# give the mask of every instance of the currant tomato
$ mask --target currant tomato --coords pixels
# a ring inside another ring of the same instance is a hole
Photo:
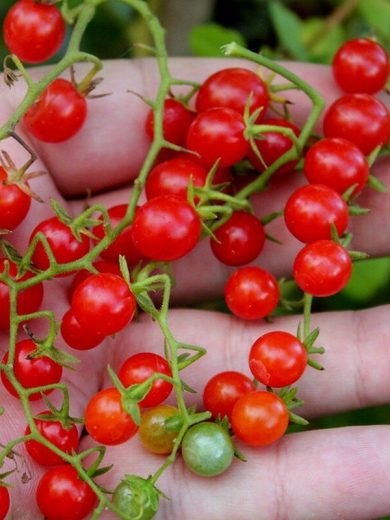
[[[281,331],[273,331],[260,336],[253,344],[249,356],[249,366],[252,373],[259,382],[267,386],[276,387],[282,387],[290,385],[297,381],[302,375],[307,365],[307,353],[305,347],[296,337],[289,333]]]
[[[121,393],[115,388],[108,388],[99,392],[93,396],[86,407],[85,416],[85,427],[91,437],[97,442],[106,445],[117,445],[125,442],[135,435],[138,428],[130,416],[123,407]]]
[[[20,315],[30,314],[36,311],[40,308],[43,298],[43,286],[41,282],[31,287],[22,290],[18,293],[17,300],[17,313]],[[9,289],[5,282],[0,281],[0,330],[8,330],[10,322],[10,310]],[[8,271],[9,275],[12,279],[16,279],[18,272],[17,265],[10,261],[5,259],[0,259],[0,273],[4,273],[6,261],[8,264]],[[24,281],[33,277],[33,273],[25,273],[18,281]]]
[[[151,520],[157,512],[161,493],[156,488],[150,479],[144,479],[136,475],[127,475],[115,489],[113,494],[112,501],[116,508],[123,513],[124,518],[143,520]]]
[[[187,467],[195,474],[205,477],[210,477],[218,475],[227,470],[233,461],[234,453],[234,447],[230,436],[226,429],[216,423],[208,422],[203,422],[190,427],[183,439],[181,447],[182,456]]]
[[[60,47],[64,39],[65,33],[65,24],[61,14],[56,6],[30,1],[20,0],[15,3],[8,12],[5,18],[3,28],[4,41],[9,51],[17,56],[23,61],[27,63],[39,63],[45,61],[54,55]]]
[[[175,196],[166,195],[164,196],[154,197],[141,206],[135,217],[133,224],[133,239],[136,246],[142,255],[153,260],[166,261],[171,261],[182,257],[194,248],[199,239],[201,228],[200,218],[191,205],[186,201]]]
[[[79,439],[78,431],[74,423],[67,429],[57,420],[47,420],[36,418],[35,423],[40,434],[47,440],[53,444],[62,451],[70,455],[78,449]],[[37,441],[33,440],[25,441],[25,446],[28,453],[38,464],[45,466],[50,466],[63,464],[63,459],[58,455]],[[24,435],[29,435],[31,431],[28,425]],[[44,414],[49,416],[51,411],[42,411],[39,415]]]
[[[61,465],[51,469],[43,475],[37,487],[36,496],[37,503],[39,508],[46,520],[82,520],[91,512],[97,502],[97,497],[88,484],[79,477],[76,469],[69,465]]]
[[[304,172],[309,182],[315,184],[322,184],[327,186],[342,194],[354,185],[353,195],[356,195],[361,192],[368,179],[369,171],[369,167],[368,162],[361,150],[351,142],[344,139],[334,138],[326,138],[319,141],[310,147],[305,157],[304,164]]]
[[[295,281],[302,290],[314,296],[323,297],[334,295],[343,289],[348,282],[352,271],[352,264],[351,259],[348,253],[342,246],[331,240],[319,240],[308,244],[300,251],[295,259],[293,268]]]
[[[94,268],[101,273],[109,273],[114,274],[118,276],[122,276],[119,264],[120,263],[103,260],[99,260],[93,263]],[[74,277],[71,285],[68,292],[68,298],[70,302],[71,302],[75,289],[87,278],[93,274],[86,269],[82,269],[78,271]]]
[[[237,400],[243,395],[256,389],[254,383],[245,375],[239,372],[233,371],[227,371],[216,374],[209,380],[205,387],[203,395],[203,402],[205,409],[211,412],[214,419],[218,417],[222,418],[226,416],[230,418],[233,407]]]
[[[288,136],[276,131],[264,131],[254,142],[265,164],[269,167],[288,151],[293,147],[293,142]],[[257,124],[271,125],[283,128],[289,128],[298,137],[300,133],[300,129],[292,122],[278,118],[273,118],[262,121],[257,121]],[[265,167],[254,151],[250,148],[248,153],[248,157],[253,166],[260,172],[264,171]],[[291,172],[297,164],[299,160],[292,160],[275,170],[274,175],[282,175]]]
[[[142,259],[142,257],[135,247],[132,234],[133,232],[131,224],[125,228],[109,246],[100,253],[100,256],[105,260],[117,262],[120,255],[125,257],[129,267],[133,267],[139,263]],[[126,214],[128,205],[122,204],[108,208],[108,214],[111,226],[113,229],[120,224]],[[99,224],[92,229],[93,235],[97,237],[98,241],[104,238],[106,235],[103,224]]]
[[[265,239],[265,234],[263,226],[259,219],[249,213],[242,211],[235,211],[226,223],[219,227],[214,233],[215,238],[210,239],[211,248],[214,254],[219,261],[227,265],[234,266],[238,266],[246,264],[254,260],[260,253],[264,247]]]
[[[37,139],[44,142],[52,143],[56,143],[68,140],[72,137],[80,130],[84,123],[87,115],[87,105],[85,97],[79,93],[72,83],[64,79],[58,78],[51,83],[44,91],[38,99],[28,110],[23,118],[23,123],[30,134]]]
[[[8,176],[6,171],[0,165],[0,229],[7,230],[14,230],[24,219],[28,213],[31,203],[31,197],[22,191],[17,184],[8,183]]]
[[[175,407],[167,405],[162,404],[143,412],[138,434],[142,444],[146,449],[152,453],[161,454],[168,454],[172,451],[175,439],[178,433],[177,431],[171,431],[165,428],[165,421],[171,417],[179,414],[179,410]]]
[[[81,241],[77,240],[70,227],[63,223],[55,216],[41,222],[34,229],[30,237],[30,244],[38,232],[42,233],[50,246],[57,263],[62,264],[74,261],[79,259],[88,253],[90,245],[90,241],[88,237],[82,234]],[[42,245],[39,241],[34,251],[32,258],[34,265],[41,270],[45,270],[49,268],[50,264],[49,258]]]
[[[255,73],[249,70],[241,68],[228,68],[217,72],[208,77],[201,86],[198,92],[196,100],[196,111],[203,112],[209,109],[224,107],[233,109],[242,114],[248,101],[250,100],[250,113],[257,109],[262,108],[260,115],[264,116],[269,103],[269,95],[267,87],[264,81]]]
[[[6,517],[10,507],[10,498],[8,488],[3,485],[0,484],[0,520],[4,520]]]
[[[64,315],[61,321],[61,334],[65,342],[71,347],[78,350],[89,350],[99,345],[104,340],[105,336],[95,330],[88,327],[82,327],[75,317],[71,308]]]
[[[379,91],[385,87],[389,73],[389,59],[384,48],[376,41],[364,38],[357,38],[348,41],[341,46],[334,57],[332,65],[333,74],[336,81],[343,90],[348,93],[362,93],[373,94]]]
[[[195,118],[188,130],[187,139],[187,148],[199,154],[201,163],[208,168],[212,167],[219,159],[219,167],[227,167],[232,165],[243,159],[247,155],[249,148],[249,143],[245,140],[244,135],[245,126],[242,115],[236,111],[228,108],[214,108],[201,113]]]
[[[368,94],[348,94],[336,100],[330,107],[325,114],[323,126],[325,136],[332,138],[342,138],[350,141],[360,148],[361,151],[366,155],[370,154],[376,147],[385,145],[389,139],[390,135],[390,115],[385,105],[379,100]]]
[[[271,313],[277,306],[279,299],[279,291],[278,284],[274,276],[266,270],[253,266],[249,266],[240,268],[231,275],[228,280],[225,287],[225,300],[227,305],[233,314],[243,319],[252,320],[256,320],[264,317]]]
[[[181,103],[173,98],[165,99],[163,113],[163,135],[166,141],[178,145],[184,144],[188,129],[194,117],[193,113]],[[154,136],[154,114],[152,110],[150,110],[147,115],[145,126],[146,133],[151,140]]]
[[[298,189],[291,195],[286,204],[284,211],[284,216],[285,222],[290,232],[299,240],[303,242],[311,242],[317,240],[331,238],[331,225],[334,225],[339,236],[342,236],[348,225],[349,217],[349,210],[347,205],[339,193],[332,189],[324,185],[314,184],[309,184]]]
[[[17,343],[15,348],[14,371],[15,376],[19,383],[26,389],[54,384],[58,383],[61,379],[62,373],[62,366],[58,364],[50,358],[46,356],[36,357],[30,357],[35,351],[37,347],[32,340],[24,340]],[[3,371],[1,371],[1,379],[4,386],[11,395],[18,397],[18,393],[9,380]],[[29,398],[32,401],[38,400],[42,398],[41,393],[32,393]],[[8,351],[3,358],[2,363],[7,365],[8,359]],[[43,392],[48,395],[52,390]]]
[[[151,170],[148,176],[145,187],[146,195],[148,199],[162,195],[174,195],[185,200],[188,198],[188,187],[191,178],[192,185],[198,187],[204,186],[207,177],[207,173],[206,169],[192,160],[179,158],[173,158],[173,159],[160,163]]]
[[[123,329],[132,319],[134,315],[136,307],[136,300],[128,285],[122,277],[109,273],[100,273],[92,275],[84,280],[76,289],[73,295],[71,309],[76,319],[82,327],[86,327],[89,332],[93,331],[96,334],[106,336],[114,334]]]
[[[272,392],[262,391],[255,391],[244,395],[237,401],[233,408],[231,416],[231,426],[236,437],[251,446],[265,446],[273,443],[282,437],[288,427],[289,417],[287,407],[281,398]]]
[[[161,373],[171,377],[171,371],[168,363],[164,358],[157,354],[148,352],[143,352],[131,356],[123,363],[118,373],[118,377],[125,387],[129,387],[135,384],[142,383],[151,377],[155,373]],[[142,407],[152,407],[158,405],[168,397],[172,390],[172,384],[162,379],[158,379],[152,383],[151,389],[143,400],[138,403]]]

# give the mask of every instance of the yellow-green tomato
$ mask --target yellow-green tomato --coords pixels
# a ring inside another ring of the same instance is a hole
[[[150,452],[158,454],[169,454],[172,450],[175,439],[177,435],[177,431],[170,431],[165,428],[165,421],[169,418],[180,413],[176,407],[162,404],[146,411],[142,414],[141,423],[139,429],[139,437],[144,447]]]
[[[218,475],[225,471],[231,465],[234,455],[234,447],[231,438],[226,429],[216,423],[208,422],[203,422],[193,426],[188,430],[183,439],[182,446],[182,456],[188,468],[193,472],[201,476],[210,477]]]

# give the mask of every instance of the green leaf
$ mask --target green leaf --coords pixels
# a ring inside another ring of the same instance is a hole
[[[385,292],[390,280],[390,258],[382,258],[380,259],[371,259],[354,264],[352,275],[350,281],[344,290],[344,294],[349,298],[361,304],[368,302],[375,297],[378,293]],[[361,283],[363,279],[365,283]]]
[[[390,15],[390,2],[387,0],[360,0],[358,6],[358,10],[360,14],[365,20],[369,26],[377,32],[383,37],[389,39]]]
[[[302,41],[310,55],[310,61],[330,64],[336,52],[346,39],[345,32],[342,25],[338,24],[328,29],[323,34],[323,30],[325,21],[321,18],[309,18],[304,21],[302,29]],[[317,33],[320,37],[317,38]]]
[[[294,58],[303,61],[308,61],[308,54],[302,42],[303,22],[295,13],[287,8],[278,0],[272,0],[269,4],[269,8],[271,19],[278,37],[280,44],[286,52]]]
[[[226,44],[234,41],[243,46],[246,46],[246,42],[242,35],[238,31],[224,27],[215,23],[209,23],[195,26],[189,34],[189,42],[192,53],[196,56],[211,57],[218,57],[222,56],[221,47]]]

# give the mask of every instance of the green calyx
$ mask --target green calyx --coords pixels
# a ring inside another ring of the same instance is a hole
[[[127,475],[115,489],[112,500],[114,505],[123,516],[121,517],[127,520],[148,520],[153,518],[158,510],[161,493],[150,480],[134,475]]]

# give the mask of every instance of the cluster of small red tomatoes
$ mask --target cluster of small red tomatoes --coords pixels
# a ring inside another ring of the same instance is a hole
[[[298,137],[301,130],[289,119],[266,118],[270,97],[267,85],[256,73],[240,68],[228,68],[213,74],[200,86],[193,110],[175,98],[164,101],[163,132],[165,140],[188,149],[188,153],[167,153],[151,170],[145,186],[147,202],[137,208],[134,221],[101,254],[101,259],[94,263],[98,274],[81,271],[76,274],[69,292],[70,306],[61,321],[61,333],[66,343],[74,349],[85,350],[98,346],[105,338],[121,331],[133,319],[137,301],[120,272],[117,258],[123,254],[130,268],[142,261],[173,261],[188,254],[199,242],[202,225],[197,209],[198,197],[192,205],[188,200],[188,186],[204,187],[210,169],[219,161],[213,184],[231,194],[237,193],[248,180],[232,172],[232,166],[247,158],[253,167],[249,179],[263,171],[294,145],[288,135],[273,131],[264,131],[256,142],[258,153],[251,149],[244,135],[244,110],[250,96],[250,112],[261,109],[256,123],[288,128]],[[384,88],[389,72],[388,56],[380,45],[368,39],[357,39],[346,43],[335,56],[333,70],[336,81],[346,93],[327,109],[324,121],[324,138],[312,145],[305,155],[304,172],[309,183],[292,193],[284,209],[285,223],[293,235],[305,244],[294,261],[294,277],[299,287],[308,294],[321,297],[335,294],[345,286],[351,274],[351,260],[347,250],[331,237],[332,224],[341,238],[348,226],[349,208],[342,196],[348,190],[352,196],[358,195],[367,183],[369,168],[366,156],[389,140],[390,117],[386,107],[372,95]],[[234,211],[229,219],[215,231],[210,243],[214,256],[225,265],[239,267],[228,279],[225,290],[226,303],[234,315],[247,320],[260,319],[272,313],[279,301],[278,283],[271,273],[249,264],[262,252],[266,235],[261,220],[249,212]],[[228,417],[234,436],[250,445],[261,446],[274,442],[285,433],[289,420],[288,407],[275,392],[257,390],[253,380],[238,372],[224,372],[213,376],[204,389],[204,406],[215,417]],[[4,38],[9,50],[26,63],[39,63],[51,57],[61,45],[65,34],[65,24],[56,6],[20,0],[10,10],[4,23]],[[70,138],[80,130],[88,113],[86,99],[74,84],[64,79],[55,79],[23,117],[23,126],[36,139],[48,142],[59,142]],[[307,365],[307,349],[298,338],[284,331],[272,331],[258,338],[249,352],[249,368],[258,382],[269,387],[280,388],[292,385],[301,377]],[[59,491],[54,484],[62,479],[84,496],[77,509],[70,499],[62,518],[81,519],[92,510],[96,496],[71,466],[64,465],[60,457],[34,440],[26,442],[27,453],[39,464],[55,467],[43,476],[37,490],[38,504],[46,518],[58,518]],[[120,391],[108,387],[92,397],[85,411],[85,428],[97,442],[108,445],[126,442],[139,428],[123,408]],[[164,429],[164,420],[179,413],[175,407],[160,404],[171,394],[172,384],[159,378],[139,405],[150,410],[143,414],[139,431],[143,445],[155,453],[170,453],[177,432]],[[57,383],[61,380],[62,367],[48,356],[32,357],[37,347],[31,338],[16,344],[14,374],[25,389]],[[40,223],[32,232],[30,242],[38,233],[45,238],[58,265],[76,261],[89,252],[91,241],[86,235],[76,238],[69,224],[55,216]],[[0,229],[13,230],[26,218],[32,199],[16,184],[8,183],[7,170],[0,168]],[[157,372],[171,376],[170,366],[162,356],[146,352],[129,357],[118,371],[118,377],[125,388],[143,382]],[[79,436],[75,424],[66,429],[59,421],[36,419],[37,426],[42,435],[69,455],[78,448]],[[39,283],[19,292],[17,307],[20,316],[39,310],[43,297],[43,285]],[[204,475],[218,474],[229,465],[210,471],[199,466],[199,459],[191,465],[190,430],[181,450],[191,470]],[[0,282],[0,329],[9,329],[9,292],[5,283]],[[50,267],[50,258],[39,240],[32,256],[33,267],[44,271]],[[108,208],[111,225],[114,229],[126,215],[126,204]],[[9,506],[7,487],[0,486],[0,518],[4,518]],[[298,162],[290,161],[275,172],[278,177],[292,173]],[[96,243],[107,235],[103,223],[91,230]],[[6,389],[17,398],[18,393],[2,371],[1,378]],[[153,138],[153,115],[149,112],[145,131]],[[18,266],[7,259],[10,277],[17,277]],[[41,393],[31,392],[30,400],[41,399]],[[0,259],[0,270],[4,272],[6,259]],[[29,272],[20,279],[27,280],[35,275]]]

